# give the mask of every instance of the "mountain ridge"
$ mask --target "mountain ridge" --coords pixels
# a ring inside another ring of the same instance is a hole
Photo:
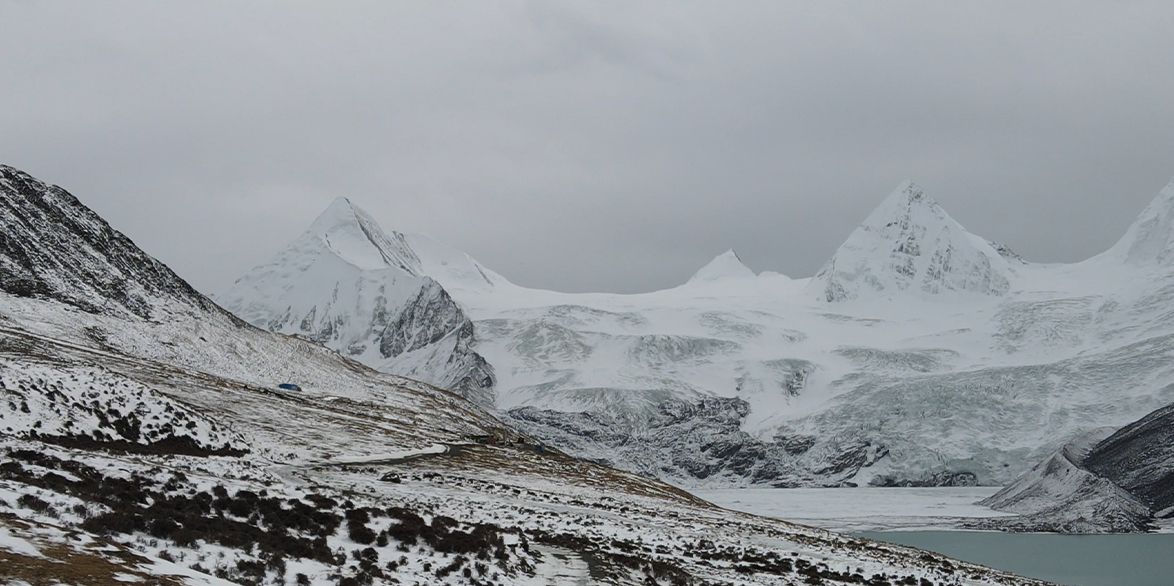
[[[1125,258],[1126,262],[1134,264],[1170,264],[1174,259],[1174,180],[1171,180],[1130,226],[1125,234],[1106,254]]]
[[[133,242],[83,205],[66,190],[40,181],[10,166],[0,164],[0,190],[5,196],[0,202],[0,222],[5,228],[0,234],[0,290],[22,297],[51,298],[91,313],[106,311],[125,311],[142,318],[151,318],[152,298],[167,297],[184,304],[196,311],[213,311],[215,306],[203,295],[161,263],[139,251]]]

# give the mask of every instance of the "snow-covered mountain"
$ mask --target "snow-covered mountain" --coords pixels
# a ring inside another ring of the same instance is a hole
[[[1125,235],[1106,255],[1118,258],[1135,265],[1170,265],[1174,260],[1174,182],[1171,182],[1151,203],[1128,230]]]
[[[450,254],[438,245],[422,247],[428,254],[422,258],[403,234],[384,232],[368,214],[344,198],[338,198],[314,221],[309,230],[273,258],[236,281],[217,301],[249,323],[272,331],[305,336],[380,370],[418,379],[452,390],[484,406],[493,404],[494,370],[472,348],[474,326],[441,285],[428,276],[429,270],[456,282],[474,281],[492,287],[492,278],[469,259]]]
[[[7,583],[312,584],[618,584],[798,584],[802,583],[1041,584],[936,555],[723,510],[668,485],[542,449],[467,400],[429,385],[372,370],[316,343],[251,327],[213,304],[62,191],[6,168],[9,177],[0,187],[6,218],[0,263],[33,286],[0,290],[0,581]],[[106,286],[104,264],[118,269],[119,287]],[[473,443],[475,437],[496,439],[496,446]],[[278,389],[278,382],[294,382],[301,390]],[[38,249],[24,247],[49,240],[56,246]],[[53,218],[55,224],[24,219]]]
[[[830,302],[909,291],[933,294],[959,291],[1001,296],[1010,290],[1010,270],[1008,263],[990,243],[969,233],[917,186],[908,181],[897,188],[849,237],[807,287]]]
[[[1006,484],[1061,447],[1068,439],[1103,426],[1119,427],[1174,399],[1174,266],[1163,261],[1174,219],[1174,186],[1167,187],[1112,250],[1081,263],[1062,265],[1029,264],[1004,247],[970,234],[917,186],[904,182],[856,229],[814,279],[794,279],[775,273],[752,274],[731,251],[717,257],[679,288],[633,295],[559,293],[518,287],[461,253],[420,237],[403,236],[419,259],[419,274],[437,280],[473,323],[471,348],[491,365],[497,381],[494,406],[521,428],[569,452],[688,486],[874,484],[879,485]],[[320,305],[332,299],[332,282],[310,289]],[[289,302],[268,303],[270,314],[282,315]],[[272,287],[253,297],[279,296]]]
[[[731,254],[721,256],[682,287],[640,295],[569,294],[523,289],[502,280],[492,289],[466,290],[455,296],[479,328],[476,348],[498,372],[498,406],[526,429],[579,454],[688,485],[769,484],[1006,484],[1072,438],[1094,428],[1123,425],[1174,398],[1174,269],[1138,252],[1166,247],[1174,187],[1167,187],[1112,251],[1072,265],[1028,264],[1005,248],[968,233],[919,189],[907,183],[897,188],[848,240],[817,278],[795,280],[769,272],[750,278]]]

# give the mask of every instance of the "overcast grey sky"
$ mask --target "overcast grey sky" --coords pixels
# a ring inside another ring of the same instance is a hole
[[[390,230],[425,233],[463,250],[519,284],[570,291],[645,291],[677,285],[714,256],[732,247],[752,269],[811,276],[861,220],[904,178],[915,179],[970,231],[1010,245],[1030,261],[1078,261],[1108,248],[1174,174],[1174,2],[1064,2],[560,2],[48,2],[0,2],[0,160],[64,187],[205,292],[215,293],[293,240],[335,196],[348,196]]]

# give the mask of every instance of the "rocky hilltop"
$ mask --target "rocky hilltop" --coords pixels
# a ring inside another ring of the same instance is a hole
[[[12,167],[0,164],[0,226],[0,290],[15,296],[59,301],[91,313],[126,313],[145,318],[150,317],[156,300],[166,298],[200,311],[211,311],[213,304],[165,266],[139,250],[127,237],[116,231],[64,189],[44,183]]]

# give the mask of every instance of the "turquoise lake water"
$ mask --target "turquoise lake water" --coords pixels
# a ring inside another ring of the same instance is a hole
[[[888,531],[857,533],[861,537],[929,550],[962,560],[1068,586],[1174,586],[1174,534],[1098,535],[1015,534],[986,532],[948,531]]]

